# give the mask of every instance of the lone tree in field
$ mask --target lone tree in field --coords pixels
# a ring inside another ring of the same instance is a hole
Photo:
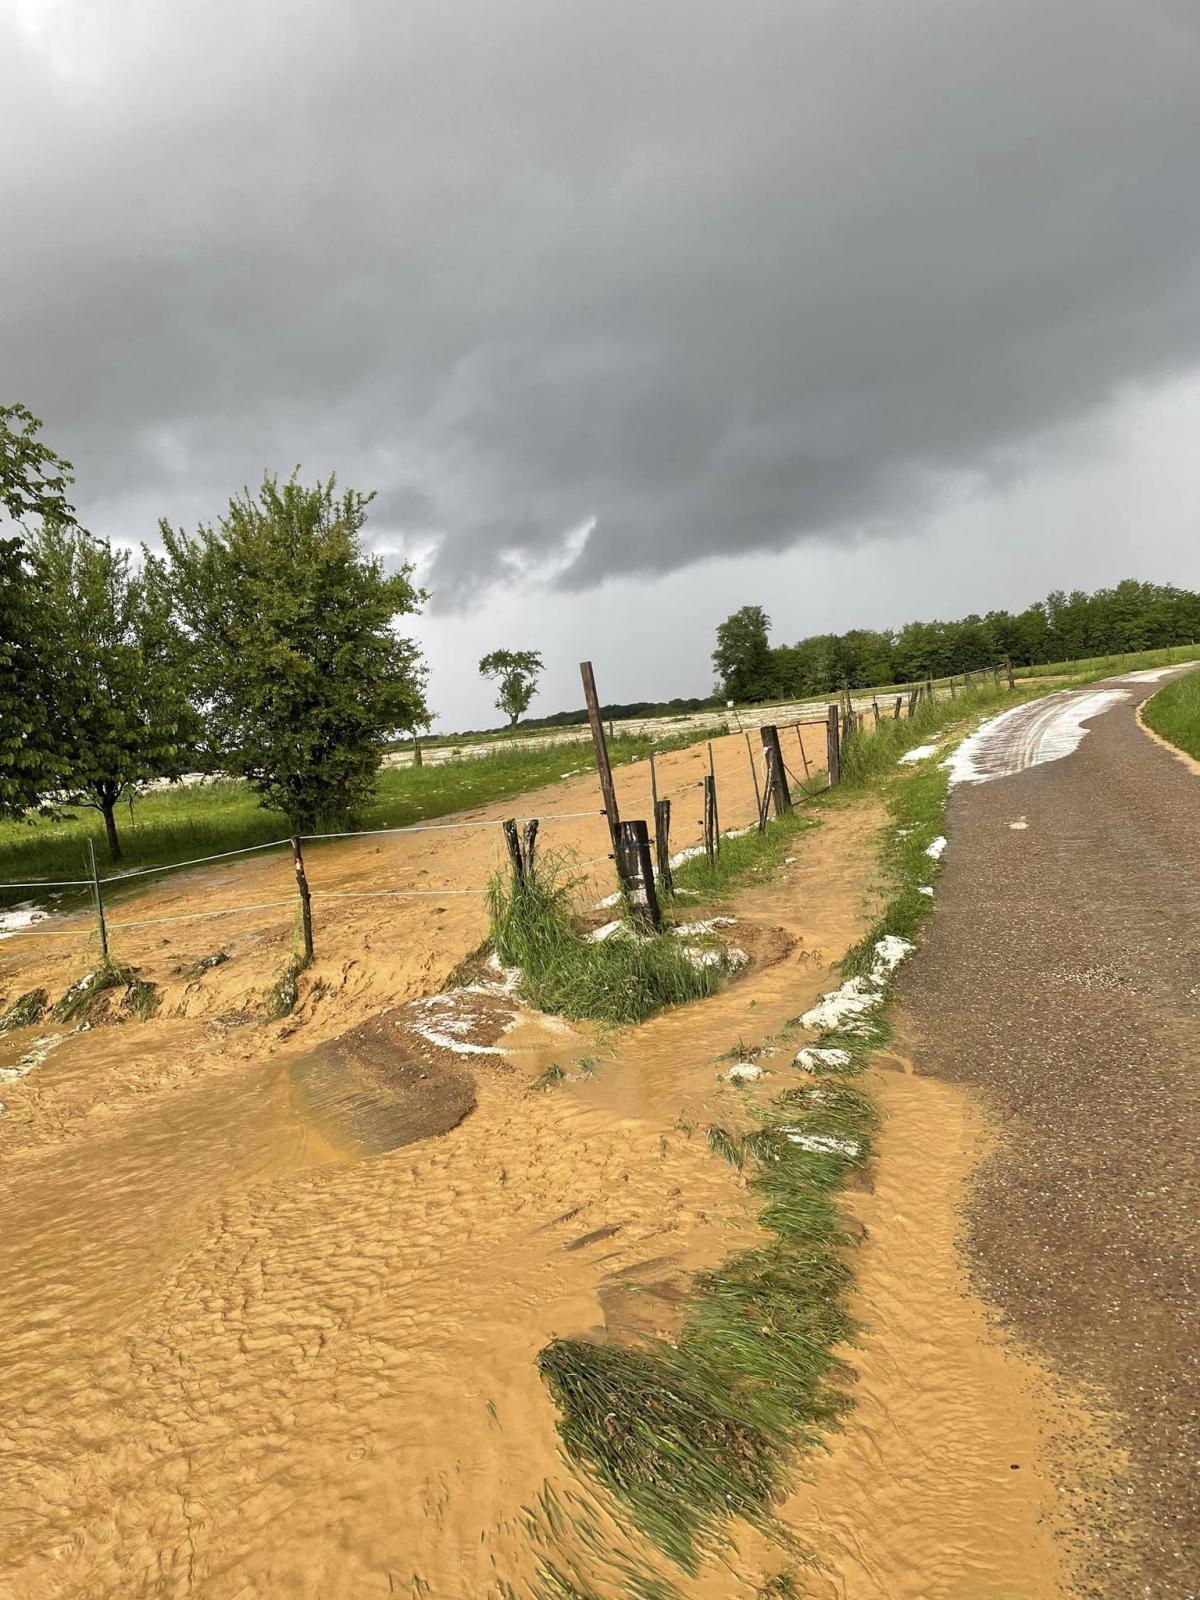
[[[420,650],[392,628],[396,617],[417,612],[425,595],[413,586],[408,564],[389,576],[378,558],[363,553],[360,536],[373,495],[337,490],[334,477],[307,488],[295,476],[283,483],[268,475],[256,495],[247,489],[233,499],[219,525],[188,534],[161,524],[176,612],[191,646],[193,678],[204,721],[210,763],[243,776],[269,807],[281,810],[296,831],[350,822],[372,795],[385,746],[397,731],[428,723]]]
[[[726,697],[739,701],[751,701],[768,698],[773,692],[773,661],[768,639],[770,620],[761,606],[744,606],[717,627],[717,645],[712,658]]]
[[[115,810],[123,794],[154,777],[178,778],[189,762],[196,738],[196,719],[187,695],[181,638],[175,625],[161,561],[148,554],[138,569],[129,553],[80,530],[47,523],[29,539],[28,560],[52,650],[46,660],[45,693],[55,732],[55,749],[48,754],[43,782],[57,801],[93,807],[103,815],[110,857],[114,862],[122,857]]]
[[[46,625],[38,592],[24,551],[23,524],[29,522],[68,527],[74,525],[74,511],[65,496],[72,479],[71,467],[37,437],[42,425],[23,405],[0,406],[0,733],[0,816],[17,816],[39,803],[49,780],[49,767],[56,741],[48,705],[45,675],[54,640]]]
[[[479,661],[480,675],[499,683],[499,691],[495,706],[509,716],[511,727],[515,727],[536,693],[537,679],[543,669],[542,657],[535,651],[510,651],[501,649],[490,652]]]

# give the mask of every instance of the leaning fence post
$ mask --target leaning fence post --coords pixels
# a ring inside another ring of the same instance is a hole
[[[798,722],[795,726],[804,770],[805,782],[809,781],[810,773],[810,765],[805,750],[802,727]]]
[[[706,858],[709,867],[714,866],[719,852],[719,826],[715,778],[712,774],[706,774],[703,780],[704,809],[703,818],[703,835]]]
[[[97,916],[102,965],[108,963],[108,946],[106,924],[100,882],[93,843],[89,836],[87,841],[94,899]]]
[[[756,815],[760,818],[759,827],[761,832],[763,825],[761,820],[762,812],[762,799],[758,776],[757,767],[750,738],[749,731],[744,731],[745,739],[752,776],[756,801]]]
[[[311,962],[314,954],[310,891],[306,876],[301,847],[300,837],[291,837],[290,842],[293,854],[296,879],[301,905],[304,952],[306,962]]]
[[[919,685],[910,692],[908,704],[908,716],[910,720],[914,717],[917,703],[921,692]]]
[[[828,707],[827,720],[827,764],[829,785],[834,787],[840,780],[841,772],[839,718],[839,709],[837,703],[830,703]]]
[[[620,822],[618,829],[617,848],[622,879],[626,887],[626,899],[634,915],[656,932],[661,929],[661,915],[655,887],[648,829],[645,820]]]
[[[896,695],[893,716],[893,720],[899,720],[901,713],[903,699],[903,695]]]
[[[668,797],[655,802],[654,818],[656,855],[659,881],[665,893],[674,895],[673,875],[670,864],[670,851],[669,840],[671,816],[671,802]]]
[[[1003,662],[1007,677],[1010,691],[1015,688],[1015,680],[1010,656],[1006,655]]]
[[[581,675],[594,747],[600,786],[614,851],[616,847],[619,812],[605,736],[603,721],[601,717],[593,670],[590,662],[582,662],[580,666]]]

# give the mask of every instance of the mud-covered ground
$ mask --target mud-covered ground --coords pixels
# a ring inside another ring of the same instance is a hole
[[[13,1600],[125,1600],[129,1595],[322,1600],[401,1593],[455,1600],[531,1592],[549,1539],[578,1547],[584,1505],[599,1541],[592,1587],[608,1600],[629,1592],[620,1564],[662,1565],[562,1458],[536,1352],[555,1336],[671,1335],[692,1275],[758,1235],[739,1174],[708,1151],[703,1131],[751,1096],[787,1087],[791,1052],[767,1059],[770,1076],[747,1091],[726,1081],[729,1048],[769,1038],[833,982],[832,967],[866,922],[880,813],[868,802],[833,806],[775,876],[740,893],[730,909],[755,960],[721,995],[606,1037],[522,1010],[499,976],[444,1000],[445,982],[483,933],[479,902],[318,901],[318,958],[291,1018],[263,1023],[257,1000],[288,952],[288,934],[259,927],[227,938],[230,959],[191,981],[174,973],[214,945],[196,923],[167,924],[130,954],[164,992],[159,1017],[69,1033],[41,1024],[0,1041],[2,1067],[60,1031],[34,1067],[4,1085],[0,1358],[3,1369],[0,1571]],[[887,1122],[875,1190],[850,1197],[866,1235],[857,1257],[857,1410],[780,1515],[817,1561],[800,1590],[822,1597],[1051,1596],[1057,1582],[1050,1482],[1040,1456],[1047,1401],[1039,1374],[990,1341],[953,1247],[956,1211],[982,1132],[961,1092],[913,1077],[899,1056],[875,1076]],[[485,875],[496,851],[495,829],[336,844],[314,853],[313,880],[348,887]],[[268,896],[285,863],[250,858],[224,873],[209,868],[171,880],[137,903],[180,912]],[[681,1587],[700,1600],[750,1599],[792,1559],[758,1533],[741,1528],[729,1550]],[[5,990],[66,986],[80,959],[3,952]],[[726,826],[749,815],[753,797],[744,744],[731,740],[718,754]],[[533,797],[521,815],[582,809],[588,780]],[[708,759],[702,750],[660,762],[660,784],[694,782]],[[559,837],[585,858],[599,821],[563,821]],[[552,1063],[565,1075],[538,1089]]]

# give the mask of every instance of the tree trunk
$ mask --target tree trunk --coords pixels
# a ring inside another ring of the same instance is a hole
[[[118,797],[105,792],[100,797],[100,808],[104,819],[110,860],[115,863],[122,859],[122,852],[115,820],[115,809]]]
[[[519,720],[520,713],[515,711],[510,713],[510,729],[515,729]]]

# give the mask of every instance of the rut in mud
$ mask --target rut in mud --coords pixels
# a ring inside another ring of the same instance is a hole
[[[556,1336],[613,1339],[674,1334],[693,1275],[760,1237],[739,1173],[708,1153],[702,1130],[737,1115],[747,1096],[780,1089],[787,1058],[763,1082],[737,1088],[720,1058],[740,1039],[772,1036],[830,986],[832,965],[861,932],[878,813],[863,804],[833,809],[775,878],[738,896],[732,911],[771,953],[718,996],[604,1040],[496,997],[472,1000],[471,1023],[447,1035],[417,1006],[365,1020],[377,975],[266,1029],[208,1001],[209,1017],[178,1015],[65,1037],[9,1093],[0,1270],[7,1294],[4,1569],[16,1600],[170,1595],[303,1597],[536,1595],[554,1547],[587,1561],[595,1594],[616,1597],[663,1562],[561,1454],[552,1400],[537,1374],[537,1353]],[[812,1594],[915,1597],[935,1570],[949,1582],[1030,1570],[1029,1595],[1049,1594],[1054,1552],[1037,1526],[1048,1510],[1027,1375],[994,1351],[983,1356],[971,1314],[927,1322],[941,1294],[961,1291],[952,1274],[950,1200],[926,1171],[924,1185],[854,1197],[866,1227],[856,1308],[869,1331],[860,1357],[859,1416],[780,1517],[827,1566],[803,1578]],[[682,1589],[694,1597],[754,1596],[793,1559],[745,1528]],[[971,1159],[964,1123],[906,1090],[906,1138],[936,1144],[959,1182]],[[474,942],[466,917],[398,987],[434,989]],[[1005,1480],[1005,1506],[980,1545],[978,1522],[997,1489],[998,1457],[1019,1456],[1027,1470]],[[929,1286],[912,1308],[903,1287],[916,1274]],[[30,1047],[23,1033],[4,1040],[5,1058]],[[947,1453],[960,1463],[951,1481],[936,1464]]]

